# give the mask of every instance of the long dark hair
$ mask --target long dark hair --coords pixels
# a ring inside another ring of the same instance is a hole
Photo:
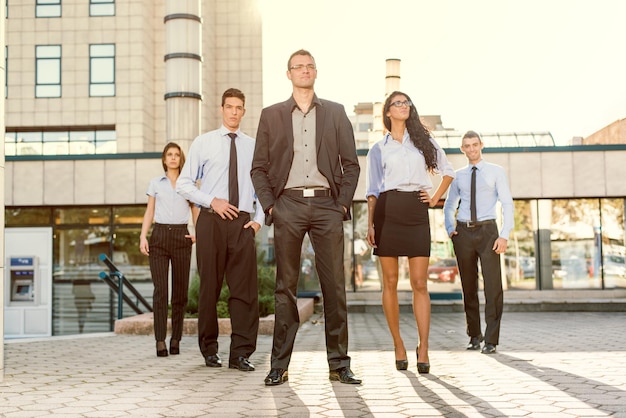
[[[396,96],[401,95],[405,96],[407,100],[411,102],[409,117],[406,122],[406,127],[408,131],[410,139],[414,145],[424,156],[427,170],[433,174],[437,166],[437,154],[436,149],[430,140],[430,131],[422,124],[415,106],[409,96],[405,93],[398,91],[393,91],[387,98],[384,104],[382,112],[383,122],[386,129],[391,132],[391,120],[387,115],[393,100]]]
[[[181,172],[185,162],[185,156],[183,151],[179,145],[173,142],[169,142],[164,148],[163,152],[162,153],[162,165],[165,172],[167,172],[167,166],[165,161],[167,152],[170,148],[175,148],[179,150],[180,154],[180,162],[178,170],[180,176],[180,172]]]

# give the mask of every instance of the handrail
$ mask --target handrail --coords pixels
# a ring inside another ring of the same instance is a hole
[[[102,271],[99,273],[99,277],[104,280],[104,281],[113,291],[119,295],[119,287],[110,276],[108,272]],[[143,314],[142,310],[126,295],[122,291],[122,297],[125,302],[138,314]],[[123,317],[122,313],[119,308],[119,303],[118,306],[118,319],[121,319]]]
[[[145,307],[150,312],[154,311],[152,307],[149,303],[137,290],[132,284],[115,265],[106,254],[102,253],[98,257],[110,270],[110,275],[106,274],[105,272],[101,272],[100,277],[104,279],[109,285],[114,284],[115,288],[112,287],[118,295],[119,302],[118,303],[118,319],[123,318],[122,309],[122,300],[129,304],[133,310],[139,314],[143,313],[139,307],[124,294],[124,286],[126,286],[130,291]],[[116,285],[109,275],[114,276],[118,277],[118,282]],[[108,282],[105,277],[108,277]]]

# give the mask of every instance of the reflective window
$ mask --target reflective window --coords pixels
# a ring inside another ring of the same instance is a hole
[[[75,155],[98,154],[113,154],[117,152],[117,138],[115,130],[103,129],[104,130],[50,131],[24,132],[7,132],[5,135],[5,155],[10,156],[33,155]]]
[[[39,98],[54,97],[61,97],[61,45],[49,45],[47,46],[36,46],[36,76],[35,97]]]
[[[111,44],[99,44],[97,45],[90,45],[90,96],[115,96],[115,45]]]
[[[46,17],[61,17],[61,0],[36,0],[36,5],[35,16],[39,18]]]
[[[536,258],[535,239],[535,231],[537,222],[536,213],[536,201],[515,200],[514,205],[515,214],[514,217],[514,227],[509,237],[506,254],[504,256],[504,273],[506,277],[506,284],[508,289],[517,289],[532,290],[537,288]]]
[[[43,208],[37,207],[33,208],[16,207],[12,208],[6,208],[4,212],[5,214],[5,227],[44,226],[50,226],[51,222],[51,208]]]
[[[90,16],[115,16],[115,0],[90,0]]]
[[[626,288],[626,264],[625,259],[626,253],[625,249],[626,237],[625,213],[626,199],[600,199],[600,206],[601,210],[600,225],[594,228],[594,259],[592,273],[595,279],[602,278],[604,288]]]
[[[72,207],[68,208],[55,208],[53,215],[54,225],[67,225],[78,224],[97,225],[106,224],[110,223],[111,211],[110,207],[86,207],[82,208],[78,207]]]

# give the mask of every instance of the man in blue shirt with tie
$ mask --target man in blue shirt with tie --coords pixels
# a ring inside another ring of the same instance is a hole
[[[222,94],[222,127],[196,137],[189,148],[188,157],[177,181],[177,192],[201,208],[196,224],[196,251],[200,281],[198,307],[198,343],[207,367],[222,367],[222,362],[218,352],[218,340],[219,332],[217,312],[217,304],[225,277],[230,291],[229,310],[232,328],[229,358],[229,368],[248,372],[256,370],[249,358],[256,348],[259,319],[255,236],[264,221],[264,212],[256,196],[250,175],[255,141],[238,128],[245,113],[245,96],[239,89],[229,88]]]
[[[513,202],[505,170],[500,166],[482,160],[482,150],[484,145],[479,135],[473,131],[469,131],[463,135],[461,149],[468,160],[468,166],[458,170],[449,190],[444,206],[445,227],[453,242],[462,284],[467,330],[470,340],[467,350],[479,350],[481,341],[486,341],[481,353],[494,354],[499,341],[500,324],[503,310],[503,293],[501,272],[500,255],[506,251],[508,238],[513,226]],[[485,317],[486,327],[484,338],[481,329],[478,290],[478,262],[480,258],[485,298]],[[502,225],[500,233],[496,222],[498,200],[501,204],[502,218]]]

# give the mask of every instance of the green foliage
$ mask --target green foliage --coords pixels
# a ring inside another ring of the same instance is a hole
[[[262,252],[258,257],[258,265],[257,269],[258,273],[259,309],[259,316],[263,317],[274,313],[275,265],[264,265]],[[195,273],[190,282],[188,296],[188,301],[186,309],[186,317],[191,318],[197,318],[198,312],[199,287],[200,281],[199,274]],[[228,301],[230,294],[226,281],[224,280],[217,305],[218,318],[229,318]]]

